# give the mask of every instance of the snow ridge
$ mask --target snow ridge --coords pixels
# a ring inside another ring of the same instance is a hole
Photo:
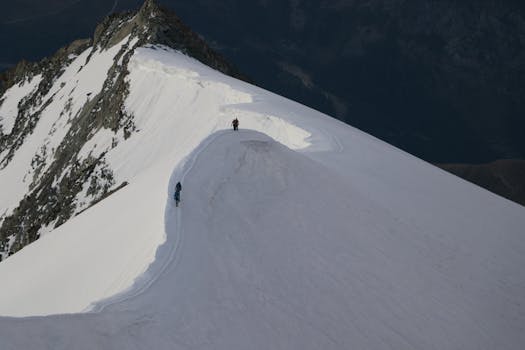
[[[132,286],[122,292],[107,299],[98,301],[88,307],[85,311],[88,312],[100,313],[108,306],[126,301],[134,298],[143,293],[155,283],[155,281],[161,278],[168,265],[176,266],[177,262],[176,259],[180,256],[176,253],[182,249],[184,237],[184,232],[182,228],[182,215],[183,209],[175,210],[173,199],[173,190],[177,181],[184,183],[187,175],[193,167],[198,156],[211,145],[216,138],[225,132],[218,131],[212,134],[208,137],[189,155],[177,165],[170,178],[168,187],[165,214],[165,227],[166,237],[164,242],[158,248],[156,252],[154,261],[150,264],[146,271],[135,279]]]
[[[525,340],[524,208],[484,191],[351,127],[301,105],[214,71],[179,52],[159,45],[137,49],[129,59],[128,89],[122,113],[131,116],[136,130],[103,153],[107,166],[113,171],[115,184],[126,180],[128,184],[0,264],[0,279],[13,281],[0,291],[0,314],[14,316],[52,316],[33,318],[0,318],[0,338],[7,349],[59,349],[74,345],[79,349],[143,348],[174,349],[200,348],[321,349],[361,348],[368,349],[520,349]],[[171,199],[175,182],[183,180],[182,207],[174,208]],[[112,145],[115,135],[104,131],[91,135],[97,144]],[[229,131],[232,117],[240,118],[241,132]]]

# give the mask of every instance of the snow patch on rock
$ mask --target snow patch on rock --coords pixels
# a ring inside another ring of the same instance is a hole
[[[10,134],[15,124],[16,119],[18,115],[18,106],[21,101],[33,93],[38,87],[42,79],[42,75],[38,74],[27,81],[25,80],[9,88],[4,94],[0,106],[0,130],[4,134]]]

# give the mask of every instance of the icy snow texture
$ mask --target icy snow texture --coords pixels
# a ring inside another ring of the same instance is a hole
[[[137,50],[130,63],[130,94],[126,104],[127,112],[134,115],[139,132],[107,153],[108,162],[119,180],[128,180],[130,184],[0,264],[0,279],[9,282],[0,289],[0,313],[15,316],[93,311],[87,314],[16,319],[0,318],[0,338],[5,349],[113,349],[183,349],[190,348],[229,349],[521,349],[525,341],[525,209],[459,179],[374,138],[304,106],[220,74],[179,53],[158,48],[144,48]],[[172,199],[173,185],[183,179],[182,206],[174,209]],[[241,120],[241,132],[215,131],[228,128],[234,116]],[[97,145],[110,136],[96,135]]]

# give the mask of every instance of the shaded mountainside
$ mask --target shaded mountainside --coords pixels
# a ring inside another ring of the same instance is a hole
[[[502,158],[525,158],[525,101],[525,21],[523,4],[515,1],[461,1],[402,0],[280,1],[274,0],[255,2],[231,0],[218,3],[208,0],[178,0],[173,6],[189,23],[256,80],[274,91],[299,100],[362,129],[419,157],[432,162],[484,162]]]
[[[440,164],[438,166],[445,170],[502,196],[525,206],[525,161],[521,160],[499,160],[499,161],[483,164],[476,165],[468,164]]]
[[[124,110],[124,102],[128,93],[127,64],[136,47],[152,44],[169,46],[189,55],[226,74],[242,78],[223,58],[208,47],[204,41],[181,22],[172,12],[158,7],[154,1],[148,0],[137,13],[130,12],[107,17],[97,28],[93,39],[77,41],[59,51],[52,57],[37,63],[22,62],[1,75],[0,120],[0,181],[4,187],[0,204],[0,259],[15,252],[124,185],[125,181],[117,182],[105,160],[105,152],[91,152],[91,148],[97,145],[88,142],[98,131],[105,129],[114,134],[110,147],[114,148],[137,130],[132,116]]]

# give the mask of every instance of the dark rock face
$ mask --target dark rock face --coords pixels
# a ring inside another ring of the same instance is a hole
[[[525,161],[521,160],[502,160],[485,164],[474,165],[468,164],[444,164],[438,165],[443,169],[449,172],[487,189],[504,197],[525,206]]]
[[[108,16],[97,28],[93,39],[76,41],[67,47],[59,50],[54,56],[37,63],[23,62],[1,75],[0,104],[5,91],[14,85],[28,81],[41,73],[42,80],[36,89],[21,100],[17,117],[12,131],[5,134],[0,130],[0,171],[12,162],[19,149],[33,132],[43,112],[59,96],[69,96],[61,91],[66,84],[58,85],[57,80],[73,60],[87,49],[92,48],[80,70],[89,65],[93,56],[126,40],[114,57],[100,93],[87,95],[85,104],[77,111],[71,111],[71,97],[57,118],[64,117],[67,121],[67,133],[56,148],[43,144],[31,162],[29,191],[14,210],[0,216],[0,259],[16,252],[39,237],[43,229],[49,230],[62,224],[72,217],[125,185],[116,183],[114,176],[105,159],[105,152],[97,156],[79,157],[80,152],[93,135],[103,128],[122,134],[125,139],[137,132],[133,116],[125,112],[124,103],[128,94],[128,84],[126,80],[128,63],[136,47],[151,44],[169,46],[193,56],[208,65],[224,73],[242,78],[232,66],[207,46],[205,42],[180,21],[172,12],[162,9],[153,1],[148,0],[138,12]],[[81,191],[86,198],[90,198],[90,203],[79,205],[78,200]],[[115,137],[111,148],[118,147],[118,137]]]
[[[223,57],[211,49],[206,42],[202,39],[179,19],[175,13],[167,8],[161,7],[153,0],[147,0],[137,13],[128,13],[121,15],[112,15],[108,17],[96,28],[94,38],[94,45],[106,48],[114,45],[128,35],[132,35],[139,38],[138,46],[149,44],[161,44],[178,50],[197,59],[207,65],[226,74],[242,79],[243,78],[234,67],[227,62]],[[115,19],[121,19],[126,18],[127,23],[122,26]]]
[[[197,30],[256,81],[266,87],[335,116],[428,161],[437,162],[482,162],[502,158],[520,158],[525,156],[524,112],[525,74],[525,36],[524,5],[516,1],[484,1],[379,0],[251,1],[229,0],[218,3],[208,0],[166,0]]]

